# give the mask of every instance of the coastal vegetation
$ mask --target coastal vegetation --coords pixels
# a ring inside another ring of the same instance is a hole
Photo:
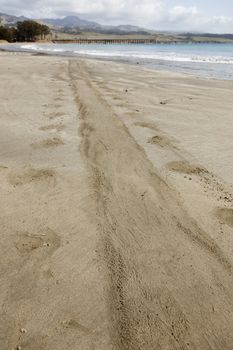
[[[4,40],[9,42],[13,42],[15,37],[15,29],[13,28],[9,28],[4,26],[0,26],[0,40]]]
[[[30,42],[35,41],[39,39],[44,40],[50,32],[50,30],[48,26],[37,22],[32,20],[26,20],[21,22],[17,22],[16,27],[0,26],[0,40],[5,40],[9,42],[17,42],[15,41],[24,42]]]
[[[46,38],[46,37],[50,32],[50,31],[49,27],[43,24],[30,20],[26,21],[20,22],[17,23],[16,36],[16,40],[19,41],[34,41],[39,38],[41,40]]]

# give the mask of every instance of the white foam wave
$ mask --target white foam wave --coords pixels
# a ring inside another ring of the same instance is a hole
[[[106,51],[101,48],[98,50],[93,50],[83,49],[77,50],[77,45],[74,49],[67,46],[64,49],[56,47],[56,45],[41,46],[34,44],[27,44],[20,47],[25,50],[30,50],[44,52],[52,52],[56,53],[61,52],[69,52],[74,54],[90,56],[99,57],[104,57],[132,59],[157,60],[163,61],[184,62],[209,63],[233,65],[233,57],[221,56],[214,56],[195,55],[191,53],[187,54],[184,54],[176,52],[163,52],[151,53],[146,51],[146,46],[144,53],[137,51],[127,50],[123,52],[118,50],[110,51]]]
[[[103,57],[110,57],[129,58],[155,60],[175,61],[178,62],[188,62],[205,63],[228,64],[233,64],[233,58],[229,58],[220,56],[183,56],[179,56],[175,53],[171,54],[162,54],[164,53],[157,54],[153,54],[147,53],[145,54],[128,52],[122,53],[118,52],[120,51],[110,52],[106,52],[83,50],[77,50],[79,51],[74,51],[74,53],[78,54],[94,56]]]
[[[30,50],[43,52],[47,51],[45,52],[64,52],[66,51],[60,48],[48,47],[41,47],[34,44],[25,44],[27,45],[23,45],[22,44],[21,49],[28,50]]]

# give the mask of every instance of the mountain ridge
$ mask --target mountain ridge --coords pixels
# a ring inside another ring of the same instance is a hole
[[[39,23],[48,25],[52,31],[57,32],[68,34],[80,34],[80,32],[94,32],[102,34],[107,34],[129,35],[127,34],[159,35],[172,36],[175,41],[177,36],[185,37],[188,42],[189,38],[192,41],[195,36],[195,42],[200,40],[204,40],[208,42],[212,42],[215,38],[217,41],[224,40],[233,41],[233,34],[226,33],[224,34],[220,34],[197,32],[189,32],[185,31],[179,32],[174,32],[166,30],[161,31],[159,30],[153,30],[147,29],[132,25],[103,25],[98,23],[98,22],[86,20],[81,18],[76,14],[53,19],[52,18],[34,19],[23,16],[19,16],[9,15],[4,13],[0,13],[0,25],[12,27],[15,26],[18,21],[31,20],[37,21]]]
[[[53,19],[51,18],[47,18],[33,19],[35,21],[48,25],[51,29],[58,30],[67,29],[67,28],[78,31],[78,30],[83,31],[96,31],[102,33],[122,33],[126,34],[135,33],[146,33],[150,34],[151,32],[150,30],[127,24],[115,26],[98,24],[100,23],[83,19],[76,15],[69,15],[71,16],[66,16],[62,18],[57,18]],[[0,13],[0,22],[2,25],[13,26],[19,21],[27,20],[31,20],[31,19],[23,16],[17,17],[18,16],[9,15],[4,13]]]

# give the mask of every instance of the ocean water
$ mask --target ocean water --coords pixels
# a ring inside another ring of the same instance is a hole
[[[30,44],[17,44],[10,47],[15,50],[61,55],[65,55],[87,57],[91,57],[100,59],[115,60],[148,66],[155,69],[170,70],[208,78],[225,79],[233,80],[233,44],[196,43],[174,44],[106,44],[51,44],[41,44],[34,43]]]

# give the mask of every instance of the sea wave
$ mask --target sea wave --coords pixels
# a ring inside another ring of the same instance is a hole
[[[67,51],[60,48],[48,47],[50,46],[46,47],[43,47],[43,48],[35,44],[28,44],[24,45],[21,45],[20,48],[24,50],[28,50],[31,51],[29,50],[44,52],[64,52]]]
[[[206,63],[227,64],[232,64],[233,66],[233,58],[229,58],[218,56],[213,57],[209,56],[180,56],[174,53],[175,54],[169,54],[169,55],[161,53],[162,54],[152,54],[146,53],[146,54],[127,52],[129,53],[111,52],[104,52],[84,50],[73,51],[77,54],[96,56],[105,57],[112,57],[133,58],[138,59],[161,60],[169,61],[186,62]]]
[[[67,44],[64,48],[56,47],[56,45],[46,45],[42,46],[34,44],[29,44],[25,45],[21,45],[21,49],[25,50],[55,53],[68,53],[77,55],[97,57],[110,58],[132,59],[158,61],[188,62],[203,63],[225,64],[229,65],[233,65],[233,56],[227,57],[228,56],[212,55],[202,55],[194,54],[190,52],[185,54],[177,52],[164,52],[160,51],[153,53],[146,51],[146,46],[144,52],[133,50],[128,50],[124,47],[122,47],[122,50],[109,50],[103,49],[103,46],[97,49],[83,49],[77,50],[77,46],[72,48],[70,48]]]

